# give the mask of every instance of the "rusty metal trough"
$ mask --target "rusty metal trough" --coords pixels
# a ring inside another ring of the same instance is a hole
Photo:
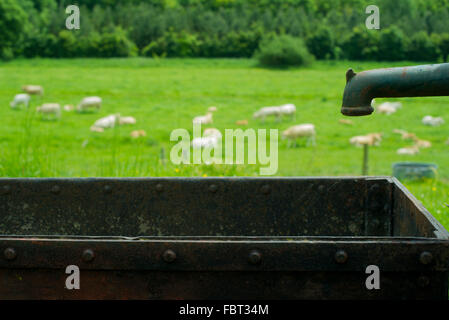
[[[201,178],[77,179],[0,179],[0,299],[448,299],[449,234],[415,198],[395,179],[391,178]],[[70,264],[80,267],[80,290],[65,289],[66,269]],[[368,290],[365,285],[368,265],[377,265],[380,270],[381,290]]]

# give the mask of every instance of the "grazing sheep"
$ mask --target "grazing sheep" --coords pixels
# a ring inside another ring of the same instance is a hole
[[[364,136],[357,136],[353,137],[350,139],[350,143],[358,147],[362,147],[363,145],[374,146],[379,146],[382,138],[382,134],[380,133],[371,133]]]
[[[194,118],[193,120],[193,124],[212,124],[213,122],[213,117],[211,112],[209,112],[204,116],[199,116]]]
[[[415,145],[414,146],[406,147],[398,149],[397,152],[398,155],[414,155],[419,153],[419,147]]]
[[[139,138],[140,137],[146,137],[147,135],[145,131],[143,130],[135,130],[130,133],[130,136],[135,139]]]
[[[43,87],[38,85],[24,85],[26,86],[22,86],[22,91],[30,95],[38,95],[42,96],[44,92]]]
[[[209,147],[215,148],[218,144],[218,138],[215,136],[205,136],[207,137],[202,137],[193,139],[192,142],[192,147],[196,149],[204,148]]]
[[[260,118],[264,122],[266,117],[269,116],[276,116],[279,121],[281,114],[279,107],[263,107],[263,108],[253,114],[253,118],[255,119],[259,119]]]
[[[414,138],[415,144],[413,144],[419,148],[430,148],[432,146],[431,142],[426,140],[422,140],[418,138],[416,138],[415,140]]]
[[[391,102],[386,102],[376,107],[376,110],[378,113],[390,115],[394,113],[403,106],[402,105],[402,104],[398,102],[390,103]]]
[[[393,132],[397,134],[400,134],[403,140],[413,140],[417,139],[417,138],[416,134],[407,132],[408,131],[398,129],[394,129]]]
[[[280,109],[280,114],[283,115],[288,115],[292,117],[293,118],[295,118],[296,114],[296,108],[294,104],[287,104],[279,107]]]
[[[127,116],[129,117],[119,117],[119,124],[122,125],[129,125],[136,124],[137,120],[133,117]]]
[[[296,109],[295,105],[291,104],[288,104],[280,106],[264,107],[258,111],[253,114],[253,118],[256,119],[260,118],[264,122],[266,117],[271,116],[276,116],[276,117],[278,121],[280,120],[282,115],[289,115],[293,118],[294,118],[296,113]]]
[[[18,106],[23,104],[24,105],[27,107],[29,106],[30,96],[30,95],[25,93],[23,94],[17,94],[14,98],[14,99],[10,104],[11,108],[15,108]]]
[[[101,108],[102,100],[100,97],[92,96],[94,97],[89,97],[83,98],[79,105],[77,106],[77,110],[80,112],[88,110],[90,108],[96,108],[97,110]]]
[[[208,108],[208,112],[216,112],[218,110],[217,107],[213,106],[212,106]]]
[[[354,124],[353,121],[346,119],[340,119],[339,122],[341,124],[348,125],[352,125]]]
[[[61,114],[61,108],[60,104],[56,103],[45,103],[37,107],[36,110],[37,112],[42,114],[43,115],[53,115],[57,118],[60,118]]]
[[[288,146],[290,147],[291,146],[291,142],[293,141],[295,146],[296,146],[296,140],[299,138],[307,138],[307,144],[312,143],[312,145],[316,145],[316,135],[315,126],[312,124],[303,124],[299,125],[293,126],[282,132],[282,139],[288,139],[289,141]]]
[[[70,112],[74,110],[74,106],[72,105],[64,105],[63,109],[65,110],[63,111]]]
[[[94,132],[104,132],[104,129],[110,128],[114,128],[118,123],[120,118],[120,114],[113,114],[99,119],[91,126],[90,130]]]
[[[441,117],[434,117],[427,115],[429,116],[425,116],[422,120],[422,122],[424,125],[433,126],[439,126],[443,124],[444,123],[444,119]]]
[[[221,133],[218,129],[214,128],[208,128],[204,130],[203,136],[206,137],[217,137],[215,138],[220,139],[222,138],[222,134]]]
[[[241,126],[247,126],[248,124],[248,120],[238,120],[237,122],[236,120],[236,125]]]

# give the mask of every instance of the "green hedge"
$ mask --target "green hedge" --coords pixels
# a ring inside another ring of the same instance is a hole
[[[34,57],[126,57],[136,55],[170,57],[252,57],[261,45],[261,39],[269,34],[286,35],[303,39],[308,50],[318,59],[388,60],[393,61],[407,59],[435,61],[446,60],[449,54],[449,38],[447,27],[449,16],[449,1],[443,0],[436,1],[413,0],[377,0],[382,13],[381,30],[367,30],[364,24],[366,17],[364,11],[370,0],[341,0],[333,2],[320,0],[77,0],[81,10],[81,29],[72,31],[65,30],[65,6],[73,2],[68,0],[0,0],[0,58],[10,59],[15,56]]]

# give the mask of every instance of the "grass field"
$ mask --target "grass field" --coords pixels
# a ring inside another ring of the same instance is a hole
[[[286,141],[280,141],[278,176],[316,176],[361,175],[362,150],[348,144],[349,137],[372,132],[384,132],[382,146],[370,148],[370,175],[391,175],[393,162],[402,161],[433,162],[439,164],[439,178],[434,181],[405,184],[444,225],[449,229],[449,208],[443,204],[449,201],[449,147],[445,143],[449,136],[448,124],[435,128],[423,126],[420,119],[425,115],[441,116],[449,120],[449,109],[446,97],[402,99],[403,108],[391,116],[376,114],[369,117],[351,118],[356,125],[346,126],[339,124],[341,100],[345,82],[345,71],[351,66],[356,72],[379,67],[409,65],[413,63],[387,64],[351,62],[319,62],[307,69],[281,70],[269,70],[258,68],[254,60],[158,60],[137,58],[102,60],[20,60],[0,64],[0,115],[2,122],[0,129],[0,176],[7,177],[186,176],[258,176],[259,167],[250,165],[242,166],[174,166],[169,161],[164,165],[160,162],[161,149],[167,157],[174,143],[169,141],[171,130],[178,128],[192,129],[192,117],[204,114],[209,106],[218,106],[218,111],[214,116],[214,126],[220,130],[236,128],[235,120],[249,119],[249,128],[277,128],[281,130],[297,123],[314,123],[317,129],[317,147],[287,148]],[[59,121],[44,121],[33,112],[34,108],[42,102],[55,102],[76,105],[84,96],[97,95],[103,98],[103,108],[97,113],[64,113]],[[262,124],[251,116],[259,107],[292,103],[297,106],[296,121],[286,120],[279,123],[271,119]],[[137,118],[137,125],[113,129],[102,134],[90,132],[89,128],[97,118],[116,112]],[[396,128],[408,130],[433,143],[433,148],[422,150],[418,156],[397,156],[396,149],[410,144],[391,131]],[[23,84],[39,84],[45,87],[45,98],[34,98],[30,110],[11,110],[9,103]],[[137,140],[130,138],[130,131],[144,129],[148,136]]]

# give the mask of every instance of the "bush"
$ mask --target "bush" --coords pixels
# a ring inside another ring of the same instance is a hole
[[[200,40],[198,39],[196,35],[189,34],[185,32],[176,32],[172,29],[167,32],[161,37],[151,43],[142,49],[142,55],[152,57],[152,56],[173,57],[191,57],[196,56],[199,51],[199,48],[201,44]]]
[[[27,19],[26,14],[22,8],[13,0],[0,0],[0,49],[1,55],[6,57],[10,55],[10,54],[6,52],[10,52],[9,48],[21,36],[24,30],[24,23]]]
[[[58,36],[58,40],[57,51],[54,56],[66,58],[75,57],[80,55],[78,44],[76,37],[74,36],[74,32],[66,30],[64,30],[59,32]]]
[[[403,60],[406,56],[407,50],[407,42],[403,33],[399,28],[395,26],[388,28],[381,31],[380,39],[378,47],[378,60],[383,61],[399,61]]]
[[[302,39],[293,37],[286,35],[279,36],[276,36],[262,40],[258,51],[255,55],[261,66],[274,67],[304,66],[310,65],[314,61],[314,57],[309,52]]]
[[[442,33],[438,38],[436,42],[441,52],[443,59],[444,63],[448,61],[449,51],[449,34],[447,33]]]
[[[203,57],[252,57],[258,49],[262,35],[262,31],[256,31],[238,32],[232,31],[222,36],[213,35],[208,36],[202,39],[199,51],[199,55]]]
[[[434,62],[438,60],[440,56],[440,51],[438,47],[431,39],[427,34],[427,33],[423,31],[416,34],[412,37],[410,43],[408,53],[408,58],[415,61],[432,61]]]
[[[378,55],[378,49],[379,41],[378,32],[375,30],[368,30],[364,28],[355,27],[350,35],[343,44],[343,50],[345,54],[346,58],[353,60],[375,60]]]
[[[27,35],[24,41],[24,46],[22,50],[24,56],[28,58],[37,57],[55,57],[58,50],[58,40],[56,36],[49,34],[41,33],[37,31],[35,33]]]
[[[128,57],[137,55],[138,51],[136,45],[132,41],[128,39],[125,31],[119,27],[112,30],[113,31],[102,34],[99,40],[98,45],[98,50],[95,56],[104,57]]]
[[[336,57],[336,50],[334,37],[328,28],[324,27],[325,28],[320,28],[317,32],[307,39],[307,46],[310,52],[318,59],[331,59]]]

